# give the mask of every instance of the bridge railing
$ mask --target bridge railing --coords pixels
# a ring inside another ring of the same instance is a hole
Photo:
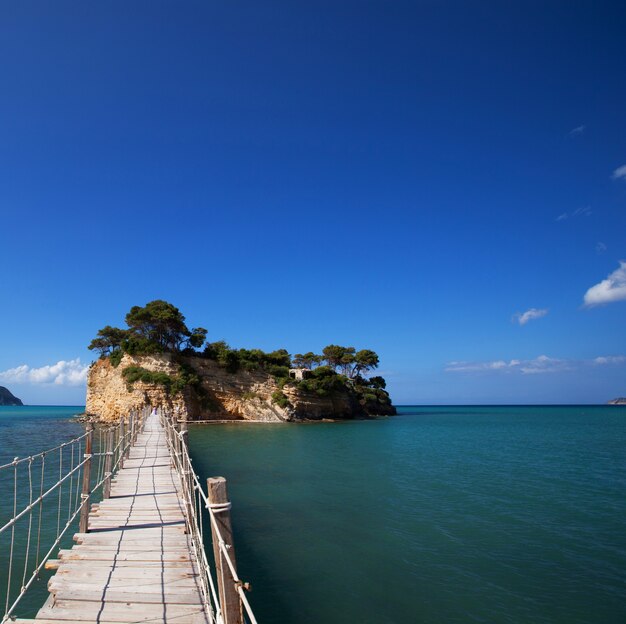
[[[208,479],[206,491],[192,465],[192,460],[189,453],[187,423],[183,421],[179,421],[161,412],[160,419],[165,430],[168,447],[175,468],[180,478],[186,513],[186,519],[194,553],[201,568],[202,588],[203,595],[211,620],[217,624],[258,624],[245,592],[249,590],[249,584],[241,581],[237,573],[230,515],[231,504],[228,500],[225,478],[220,477]],[[213,549],[214,579],[206,552],[205,526],[209,527]]]
[[[147,409],[133,413],[113,426],[95,428],[91,423],[87,424],[85,433],[47,450],[0,465],[0,615],[0,622],[4,623],[15,615],[15,610],[29,590],[33,590],[46,567],[55,567],[52,555],[78,522],[80,532],[86,532],[90,505],[98,494],[105,498],[109,495],[111,478],[123,464],[130,447],[143,427]]]

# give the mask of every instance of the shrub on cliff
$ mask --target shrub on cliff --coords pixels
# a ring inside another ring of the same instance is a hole
[[[181,365],[176,375],[168,375],[167,373],[149,370],[139,366],[128,366],[122,370],[122,375],[126,381],[128,390],[131,391],[135,382],[139,381],[148,384],[161,385],[167,393],[176,394],[191,386],[199,390],[201,385],[200,379],[193,370],[186,366]]]
[[[207,343],[201,357],[218,362],[222,366],[229,372],[234,373],[242,369],[250,371],[264,370],[274,377],[287,377],[291,366],[291,359],[289,354],[284,348],[270,352],[265,352],[260,349],[232,349],[224,340],[211,343]]]
[[[128,366],[122,370],[122,375],[127,382],[128,390],[132,390],[133,384],[138,381],[148,384],[152,384],[164,386],[168,392],[171,388],[174,382],[174,379],[166,373],[151,371],[139,366]]]
[[[326,396],[334,392],[345,390],[349,380],[344,376],[338,374],[331,366],[320,366],[312,371],[310,377],[301,381],[293,383],[298,389],[306,391],[314,392],[319,396]]]
[[[282,390],[278,390],[273,392],[271,396],[273,403],[284,409],[292,405],[289,400]]]

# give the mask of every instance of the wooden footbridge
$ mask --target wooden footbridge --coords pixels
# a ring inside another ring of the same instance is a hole
[[[147,409],[112,428],[94,430],[89,424],[84,435],[51,450],[1,466],[0,475],[13,485],[12,517],[0,528],[0,537],[8,537],[8,548],[0,544],[3,566],[7,555],[8,576],[2,624],[11,620],[21,624],[147,623],[206,624],[257,624],[245,594],[247,587],[237,576],[226,483],[222,477],[208,479],[206,493],[193,469],[188,450],[186,428],[165,415]],[[32,620],[16,617],[18,605],[40,578],[44,569],[55,570],[48,583],[49,597]],[[41,547],[50,524],[56,529],[52,548]],[[72,548],[63,548],[78,523]],[[27,493],[19,487],[22,476],[28,482]]]

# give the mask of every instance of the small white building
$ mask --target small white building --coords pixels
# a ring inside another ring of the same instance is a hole
[[[295,368],[289,370],[289,377],[295,380],[302,380],[310,377],[311,373],[311,369],[305,368]]]

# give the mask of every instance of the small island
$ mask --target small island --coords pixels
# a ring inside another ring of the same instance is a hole
[[[383,377],[369,374],[379,366],[379,357],[374,351],[330,344],[319,354],[308,352],[291,356],[285,348],[267,352],[257,349],[233,349],[224,341],[206,342],[207,330],[201,327],[189,329],[180,310],[167,301],[155,300],[143,306],[134,306],[125,317],[127,329],[109,326],[102,328],[88,347],[100,356],[90,367],[87,385],[86,413],[91,418],[109,422],[147,405],[160,405],[182,419],[201,421],[229,420],[276,422],[362,418],[395,414]]]
[[[23,406],[23,402],[18,398],[13,395],[6,387],[0,386],[0,406]]]

